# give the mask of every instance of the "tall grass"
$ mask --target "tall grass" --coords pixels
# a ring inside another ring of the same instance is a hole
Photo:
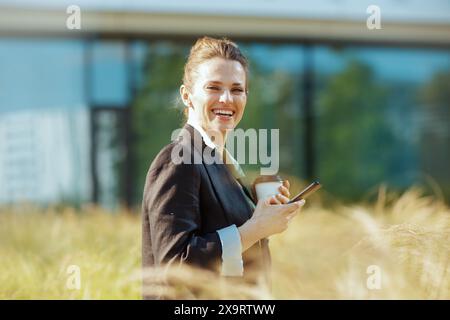
[[[320,201],[309,201],[301,214],[297,216],[285,233],[271,237],[273,291],[226,283],[208,273],[187,269],[177,270],[167,275],[171,280],[165,283],[161,281],[160,270],[148,270],[155,285],[143,288],[148,291],[164,289],[167,298],[306,299],[450,299],[450,209],[442,201],[421,195],[420,190],[413,188],[396,197],[381,190],[374,204],[337,205],[332,208],[324,207]],[[86,207],[79,213],[70,208],[41,210],[28,207],[16,207],[0,211],[0,299],[141,299],[140,245],[141,237],[140,216],[123,213],[113,214],[96,207]],[[71,275],[68,271],[70,264],[80,267],[80,289],[74,289],[67,285]],[[380,285],[374,288],[367,285],[373,274],[370,268],[376,268]]]
[[[93,207],[78,213],[71,209],[41,211],[30,208],[15,209],[11,212],[0,212],[0,298],[7,299],[139,299],[141,294],[138,283],[129,281],[129,274],[140,267],[140,228],[138,218],[124,214],[114,215]],[[81,286],[79,290],[71,288],[70,265],[78,265],[80,272]]]

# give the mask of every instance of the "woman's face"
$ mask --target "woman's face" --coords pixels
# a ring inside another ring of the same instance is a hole
[[[242,118],[247,100],[246,87],[246,74],[244,69],[240,62],[221,58],[213,58],[204,62],[197,67],[197,72],[194,78],[195,82],[193,85],[192,92],[189,92],[186,87],[181,86],[181,94],[185,104],[193,109],[198,122],[202,126],[205,131],[211,130],[218,131],[225,135],[227,130],[235,128]]]

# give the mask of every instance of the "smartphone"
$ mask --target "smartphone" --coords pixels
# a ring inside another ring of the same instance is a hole
[[[291,200],[287,203],[292,203],[300,200],[305,198],[316,191],[321,188],[321,184],[317,181],[315,181],[312,183],[302,191],[298,194]]]

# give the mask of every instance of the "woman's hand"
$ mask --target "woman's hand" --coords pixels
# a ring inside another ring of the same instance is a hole
[[[241,236],[242,250],[243,252],[253,245],[254,243],[263,238],[285,231],[293,217],[300,212],[301,207],[305,204],[305,200],[302,200],[288,204],[271,204],[271,198],[259,200],[252,217],[246,222],[238,228]]]
[[[283,181],[283,185],[278,188],[280,189],[277,189],[281,192],[270,198],[269,199],[270,204],[287,204],[290,200],[290,194],[289,187],[290,189],[290,184],[288,180],[284,180],[286,181]]]

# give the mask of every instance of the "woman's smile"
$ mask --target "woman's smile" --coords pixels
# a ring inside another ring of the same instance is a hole
[[[231,109],[221,108],[215,108],[210,111],[213,113],[214,117],[220,121],[226,122],[230,121],[234,119],[235,111]]]

